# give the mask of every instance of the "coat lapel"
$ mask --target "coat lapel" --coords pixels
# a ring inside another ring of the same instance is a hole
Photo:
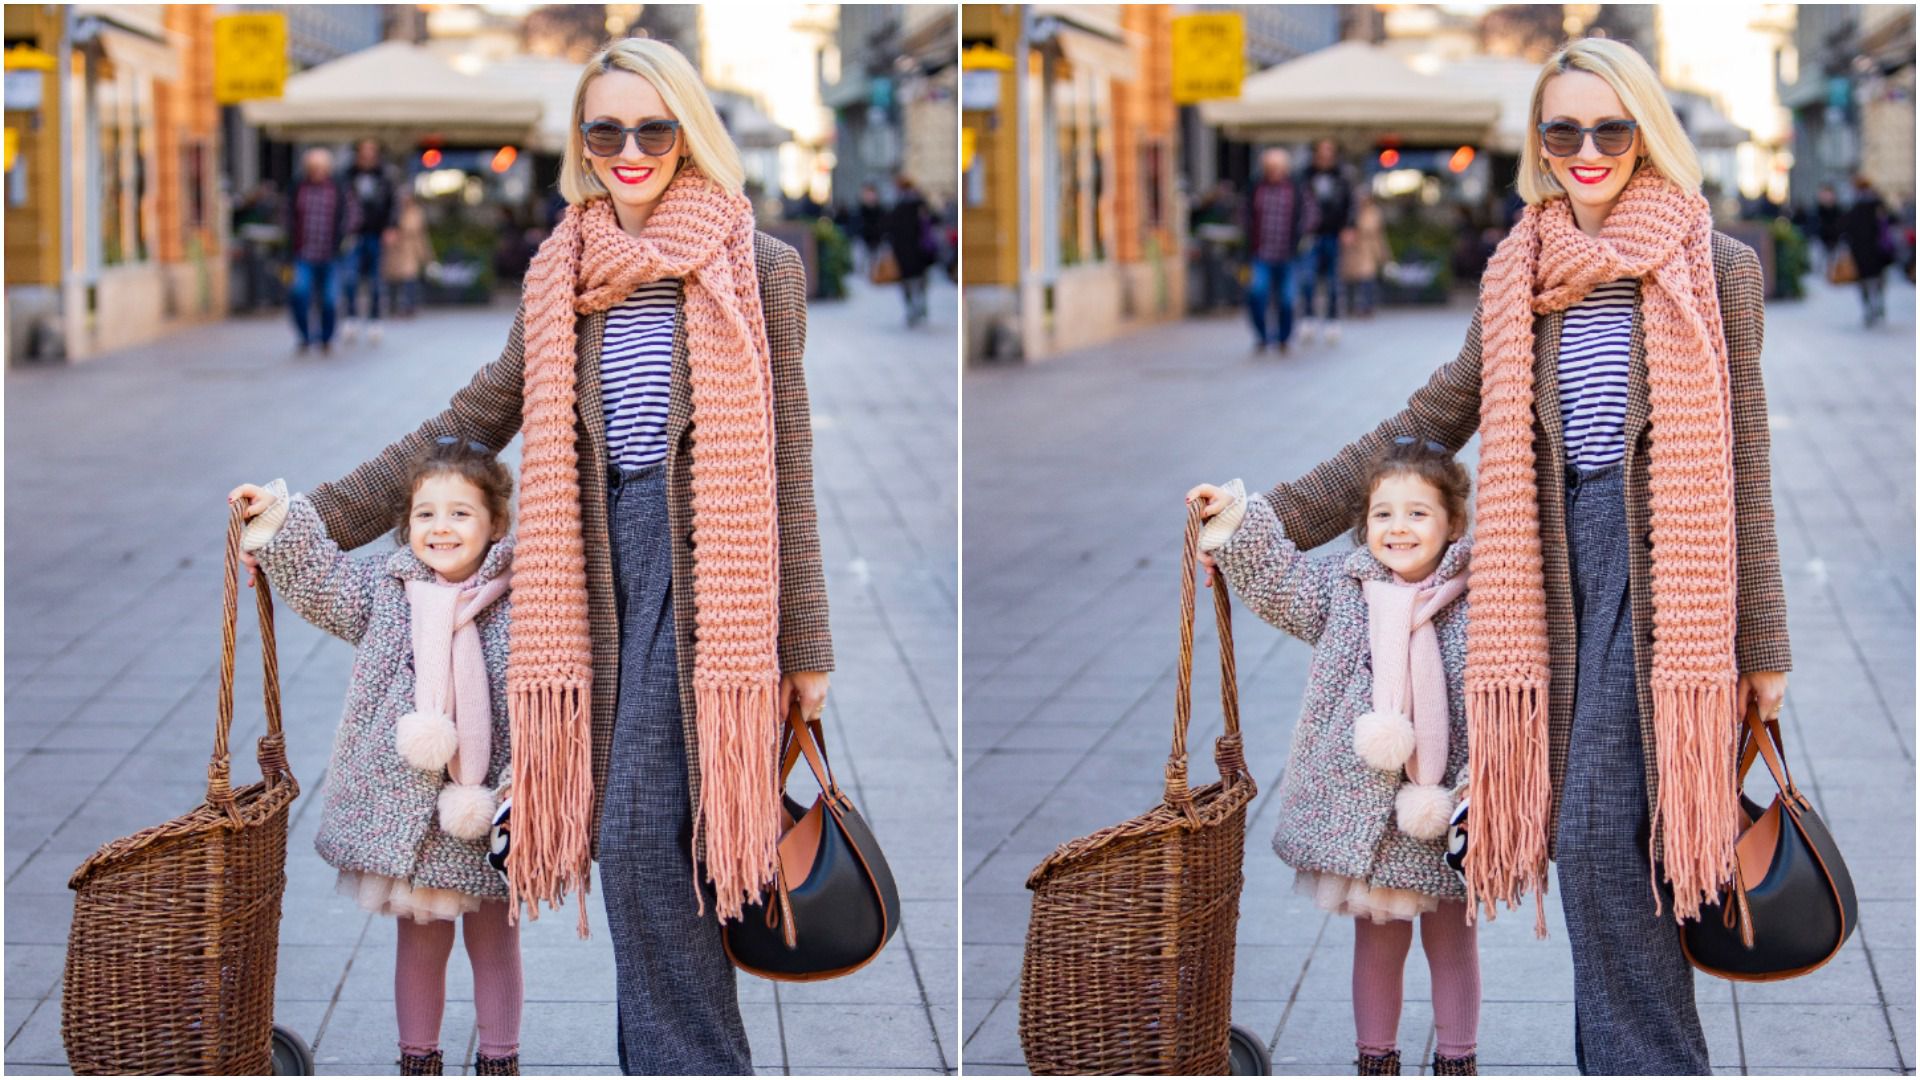
[[[1561,475],[1565,467],[1562,412],[1558,391],[1559,346],[1565,319],[1565,311],[1555,311],[1545,314],[1536,326],[1534,375],[1536,420],[1552,458],[1547,464],[1553,476]]]
[[[690,366],[685,313],[685,283],[680,281],[676,301],[676,315],[672,354],[669,409],[665,434],[667,443],[667,461],[669,476],[679,455],[681,444],[691,422]]]
[[[1630,475],[1640,440],[1647,429],[1650,419],[1650,395],[1644,332],[1643,307],[1644,285],[1640,285],[1635,295],[1629,351],[1630,368],[1624,432],[1626,463]]]

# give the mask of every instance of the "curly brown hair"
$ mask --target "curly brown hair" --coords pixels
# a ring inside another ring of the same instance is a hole
[[[1466,468],[1439,444],[1425,438],[1403,435],[1388,444],[1372,461],[1368,469],[1362,495],[1352,510],[1355,523],[1352,535],[1357,546],[1366,546],[1368,513],[1373,493],[1380,482],[1392,476],[1411,475],[1424,481],[1440,492],[1450,520],[1463,535],[1468,519],[1468,502],[1471,491],[1471,480]]]
[[[409,545],[411,503],[421,484],[429,478],[445,475],[457,476],[474,485],[485,497],[488,509],[496,524],[510,522],[514,481],[511,473],[492,451],[476,441],[444,434],[408,462],[405,478],[405,496],[395,509],[396,527],[393,535],[396,545],[404,547]]]

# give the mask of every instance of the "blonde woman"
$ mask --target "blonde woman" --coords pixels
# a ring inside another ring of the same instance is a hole
[[[770,783],[779,718],[790,704],[814,718],[823,710],[832,656],[812,489],[809,413],[803,375],[805,272],[794,250],[754,230],[739,158],[691,64],[663,42],[627,38],[589,59],[578,85],[559,188],[571,206],[530,267],[507,346],[440,414],[341,480],[316,488],[311,497],[334,540],[351,549],[385,530],[401,462],[446,434],[497,449],[525,432],[508,690],[514,750],[509,888],[534,911],[572,891],[584,899],[590,847],[599,861],[616,962],[619,1058],[626,1073],[750,1074],[751,1061],[720,928],[771,879],[779,809]]]
[[[1517,186],[1529,208],[1489,265],[1465,346],[1399,413],[1296,482],[1280,484],[1265,497],[1298,548],[1315,548],[1346,529],[1369,462],[1401,436],[1436,440],[1450,451],[1481,435],[1466,685],[1471,743],[1472,840],[1465,863],[1471,897],[1487,908],[1543,893],[1548,859],[1554,859],[1574,964],[1577,1061],[1584,1074],[1708,1073],[1708,1056],[1676,927],[1730,879],[1736,825],[1731,767],[1738,713],[1750,701],[1769,719],[1780,713],[1790,660],[1784,599],[1773,525],[1766,402],[1761,382],[1762,276],[1755,253],[1712,229],[1696,157],[1652,71],[1637,53],[1613,40],[1580,39],[1549,58],[1536,84]],[[1398,1072],[1398,1049],[1383,1045],[1362,1060],[1362,1072]]]

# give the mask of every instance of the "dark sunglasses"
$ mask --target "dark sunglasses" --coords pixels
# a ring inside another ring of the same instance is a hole
[[[1451,454],[1444,446],[1432,440],[1419,440],[1410,435],[1399,435],[1392,440],[1395,446],[1412,446],[1418,442],[1422,444],[1426,450],[1437,454],[1448,455]]]
[[[493,452],[489,447],[475,440],[462,440],[452,435],[442,435],[435,438],[435,444],[444,447],[449,447],[457,445],[463,442],[466,449],[483,455],[491,456]]]
[[[1637,120],[1623,119],[1606,121],[1590,127],[1583,127],[1565,120],[1541,123],[1537,127],[1545,152],[1554,157],[1570,157],[1580,152],[1588,135],[1592,135],[1595,148],[1603,156],[1619,156],[1631,148],[1637,128]]]
[[[632,134],[642,154],[656,157],[665,155],[674,148],[681,125],[677,119],[655,119],[630,128],[608,120],[600,120],[582,123],[580,129],[587,149],[596,156],[611,157],[620,154],[625,148],[628,136]]]

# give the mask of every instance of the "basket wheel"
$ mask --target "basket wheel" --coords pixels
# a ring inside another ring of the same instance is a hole
[[[1265,1076],[1271,1074],[1271,1058],[1264,1041],[1248,1029],[1237,1024],[1230,1026],[1228,1035],[1230,1047],[1230,1076],[1250,1075]]]
[[[272,1076],[315,1076],[315,1058],[310,1048],[298,1034],[280,1024],[274,1024],[272,1031]]]

